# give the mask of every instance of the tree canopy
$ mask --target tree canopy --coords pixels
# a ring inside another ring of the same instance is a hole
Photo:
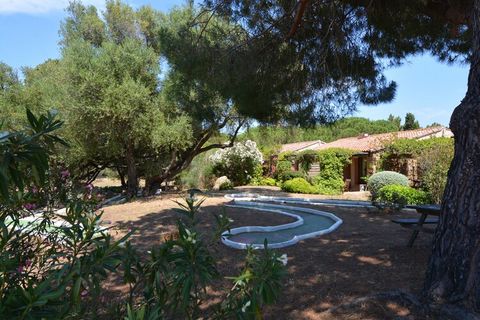
[[[329,114],[354,110],[358,102],[373,103],[392,100],[395,86],[381,74],[385,67],[402,63],[408,57],[415,54],[430,53],[446,63],[470,63],[467,94],[452,115],[450,126],[455,136],[455,151],[442,203],[440,222],[436,230],[432,253],[427,271],[423,294],[434,306],[438,304],[464,306],[471,310],[480,311],[480,275],[478,262],[480,222],[478,215],[480,168],[475,160],[480,158],[480,30],[480,0],[419,0],[405,1],[401,0],[273,1],[205,0],[206,12],[216,12],[242,24],[249,32],[249,43],[254,43],[258,49],[258,56],[276,61],[276,48],[282,48],[288,53],[283,61],[293,68],[297,67],[304,71],[299,79],[296,74],[287,75],[292,84],[289,89],[303,95],[303,101],[314,101],[303,105],[304,117],[316,120],[324,119]],[[344,97],[340,106],[325,103],[323,97],[334,96],[337,100]],[[463,319],[472,316],[446,308],[442,310],[456,313],[454,318]],[[254,75],[261,76],[263,70],[270,70],[267,63]],[[265,43],[270,44],[267,51]],[[275,73],[275,67],[269,71]]]

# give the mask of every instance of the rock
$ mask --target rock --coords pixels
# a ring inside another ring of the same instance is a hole
[[[212,189],[216,191],[221,190],[222,185],[229,184],[231,184],[231,182],[226,175],[221,177],[217,178]]]

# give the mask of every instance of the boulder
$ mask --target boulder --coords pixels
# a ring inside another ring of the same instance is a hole
[[[221,190],[222,185],[229,184],[231,184],[231,182],[228,178],[227,176],[222,176],[218,178],[217,178],[212,189],[216,191]]]

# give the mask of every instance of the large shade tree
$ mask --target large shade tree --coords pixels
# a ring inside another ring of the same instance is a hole
[[[240,23],[247,30],[249,47],[256,51],[260,61],[269,61],[258,66],[258,71],[251,75],[258,83],[271,81],[276,76],[290,81],[290,87],[277,88],[266,85],[267,97],[292,98],[302,95],[301,101],[285,100],[285,104],[293,102],[303,114],[303,119],[322,120],[332,114],[353,111],[358,102],[374,103],[392,100],[395,86],[382,76],[383,67],[400,64],[411,55],[427,52],[448,63],[470,63],[467,95],[456,108],[451,119],[450,126],[455,135],[455,155],[449,172],[447,185],[442,204],[442,215],[435,234],[432,254],[429,262],[424,289],[425,296],[438,303],[461,305],[480,312],[480,98],[480,0],[327,0],[323,1],[295,0],[261,1],[221,0],[206,0],[204,14],[220,14]],[[261,112],[247,107],[242,110],[248,114],[268,113],[269,104],[263,104]],[[286,65],[296,72],[285,74]],[[286,90],[281,94],[277,94],[276,89]],[[284,53],[279,61],[278,52]]]
[[[57,108],[66,123],[63,133],[71,143],[71,148],[63,160],[86,178],[92,179],[104,168],[117,169],[130,194],[136,194],[139,177],[147,177],[147,188],[170,180],[187,167],[195,156],[214,148],[230,147],[245,119],[236,113],[236,106],[226,85],[232,79],[223,79],[221,85],[205,81],[209,71],[228,74],[229,60],[222,52],[238,39],[239,35],[231,32],[234,28],[221,19],[212,19],[208,27],[190,24],[197,14],[193,5],[177,9],[166,15],[146,6],[135,10],[122,1],[106,1],[106,10],[101,14],[92,6],[84,6],[78,1],[71,2],[67,10],[67,16],[61,27],[61,43],[62,55],[60,59],[48,61],[34,68],[24,70],[25,79],[22,84],[14,76],[13,70],[7,66],[2,66],[2,79],[5,78],[4,95],[19,113],[25,106],[37,109]],[[10,83],[20,88],[18,101],[14,100]],[[213,139],[221,133],[223,138]]]

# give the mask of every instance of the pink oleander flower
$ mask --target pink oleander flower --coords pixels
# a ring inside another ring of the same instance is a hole
[[[66,168],[64,171],[63,169],[60,173],[62,179],[65,180],[70,177],[70,173]]]
[[[81,292],[81,296],[84,297],[88,295],[88,290],[84,290]]]
[[[90,183],[85,186],[85,187],[88,192],[92,192],[93,188],[94,188],[93,184]]]
[[[34,210],[36,207],[37,206],[33,203],[27,203],[22,206],[25,208],[25,209],[31,211],[29,210]]]

